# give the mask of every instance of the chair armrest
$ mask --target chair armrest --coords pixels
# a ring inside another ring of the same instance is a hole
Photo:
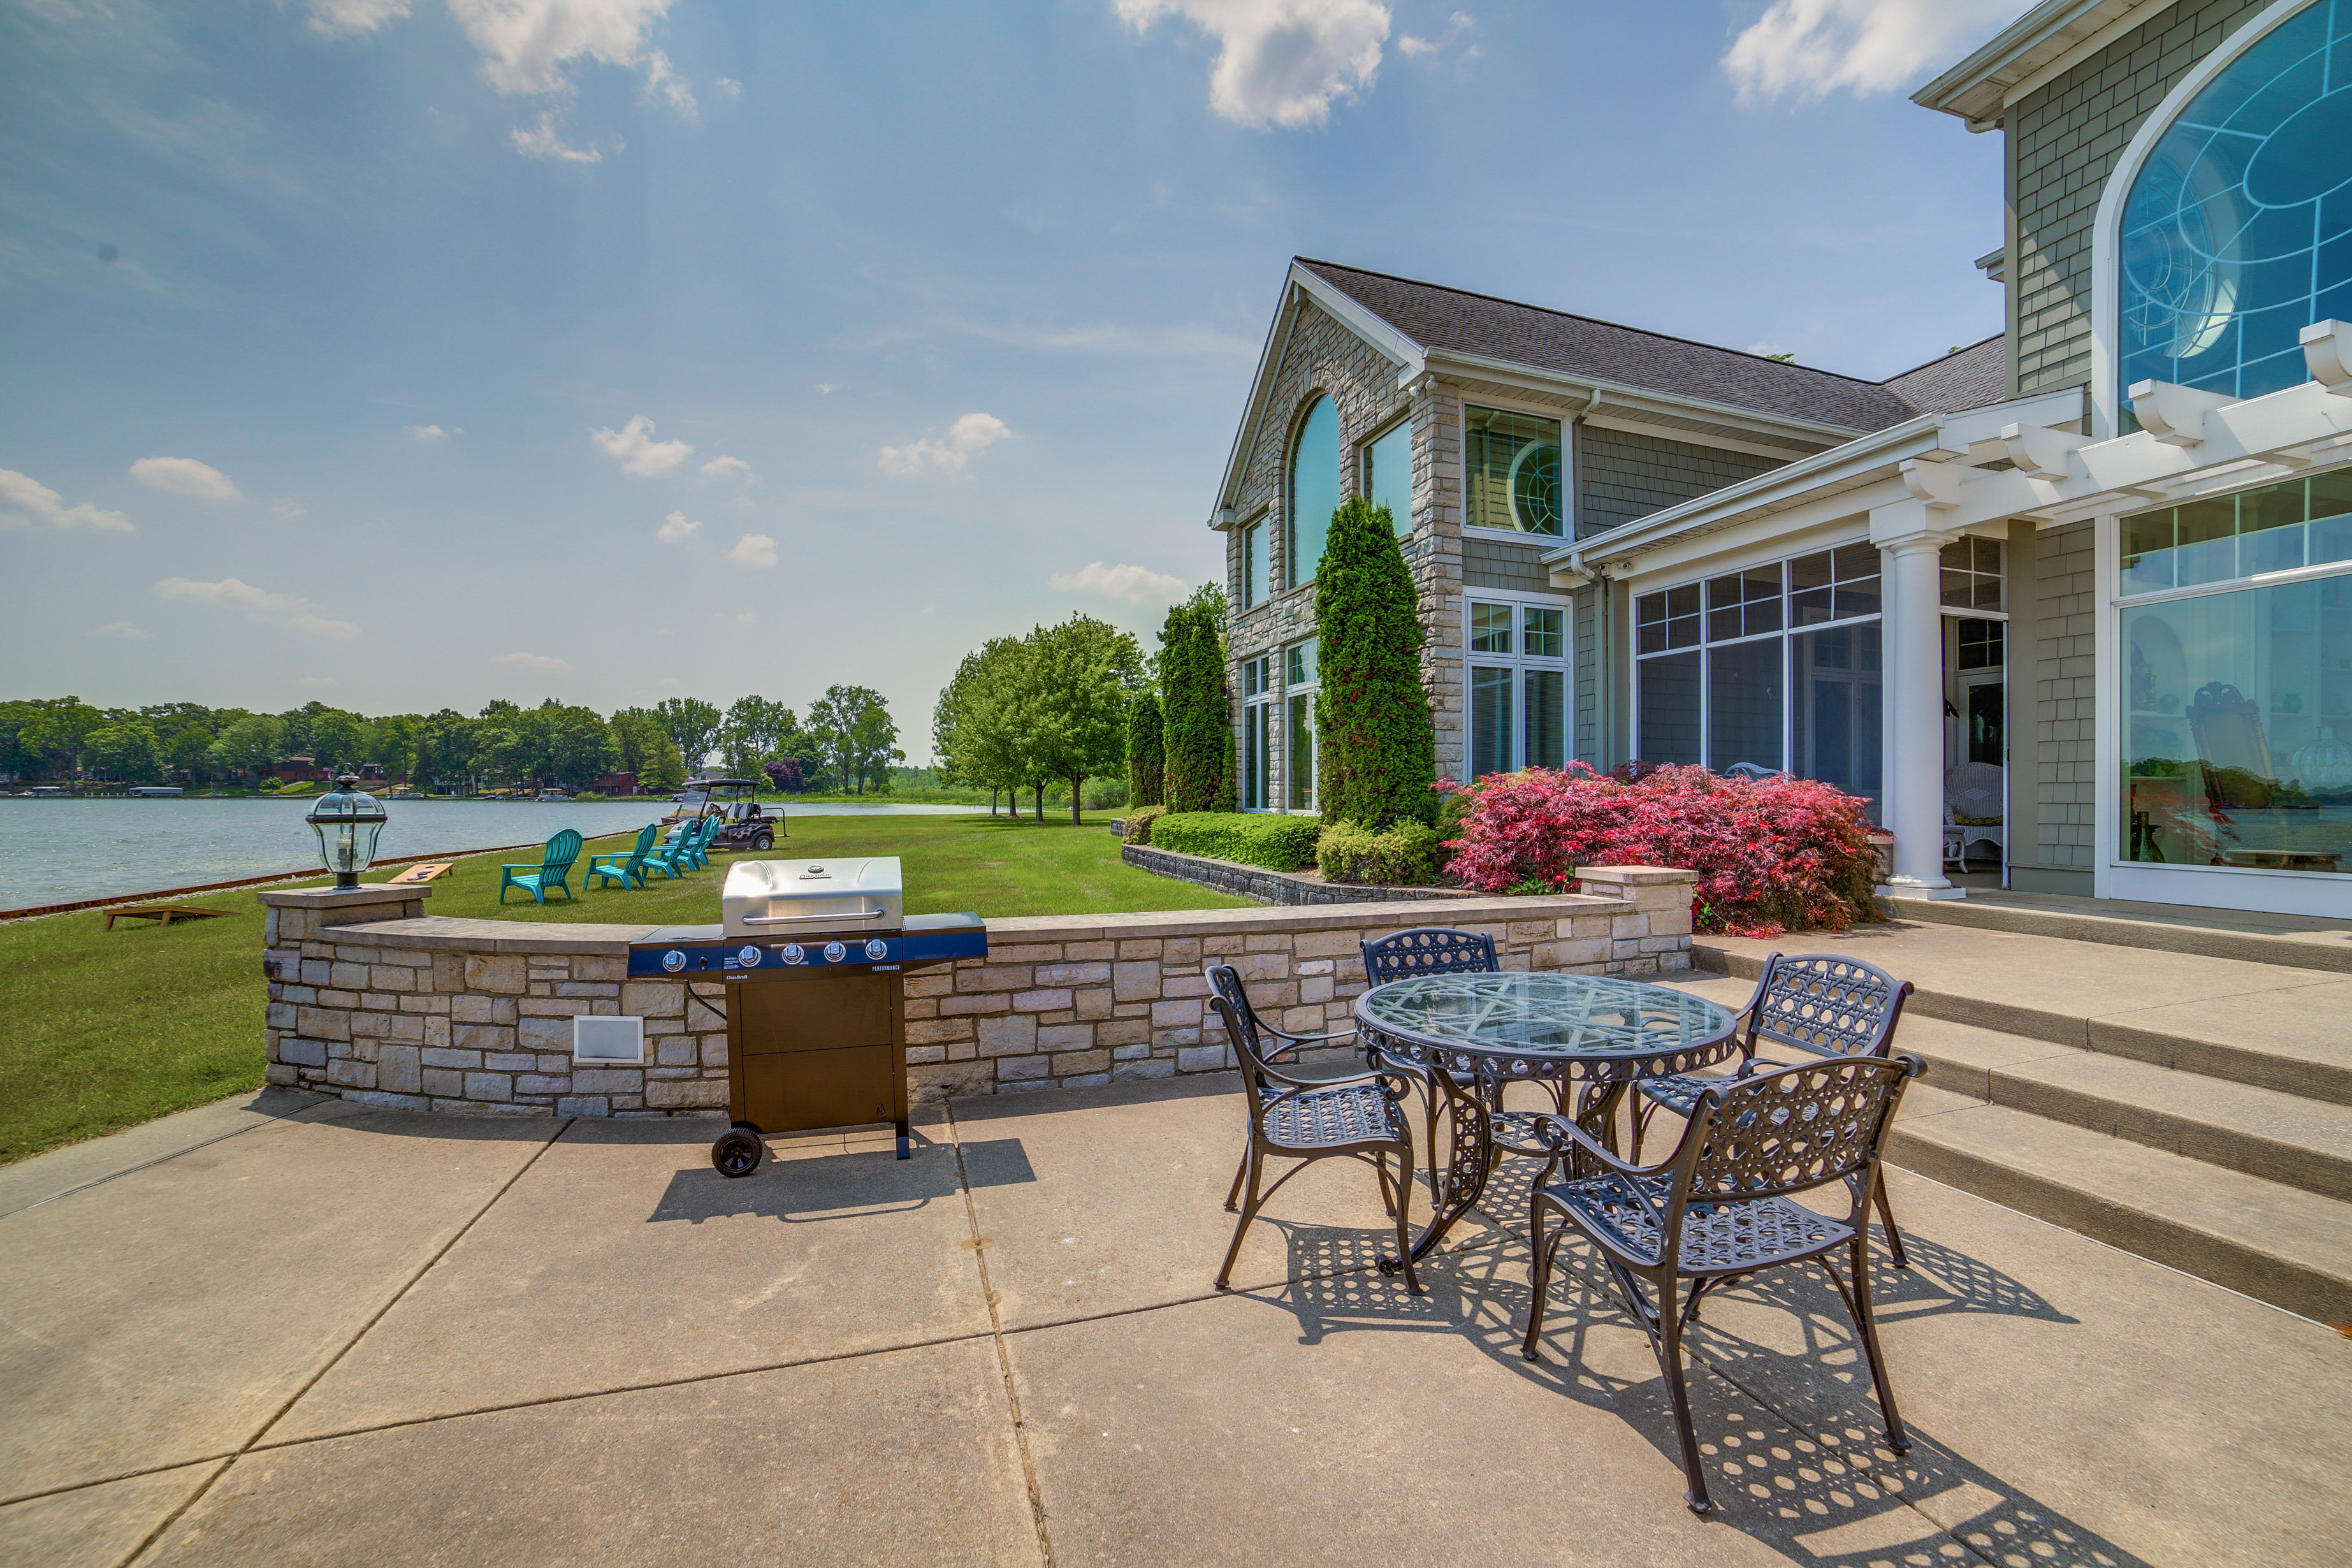
[[[1275,1028],[1261,1022],[1258,1026],[1261,1033],[1289,1040],[1306,1043],[1351,1038],[1359,1032],[1353,1028],[1320,1034],[1299,1034]]]
[[[1648,1175],[1661,1173],[1672,1161],[1650,1168],[1631,1164],[1615,1155],[1586,1133],[1572,1120],[1551,1113],[1537,1113],[1533,1124],[1536,1134],[1554,1153],[1567,1153],[1572,1149],[1610,1170],[1624,1175]]]

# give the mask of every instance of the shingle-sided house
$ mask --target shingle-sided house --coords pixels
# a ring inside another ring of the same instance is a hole
[[[1580,758],[1604,769],[1633,759],[1794,771],[1863,795],[1896,837],[1895,893],[1942,898],[1953,837],[2021,889],[2239,908],[2352,913],[2352,0],[2048,0],[1916,97],[2005,140],[2010,198],[2003,247],[1979,263],[2007,298],[2004,333],[1877,383],[1481,294],[1303,258],[1291,263],[1213,512],[1226,546],[1240,798],[1246,810],[1313,810],[1314,573],[1331,510],[1356,493],[1390,506],[1418,584],[1441,772],[1462,778]],[[1992,783],[1966,824],[1947,824],[1954,779]]]

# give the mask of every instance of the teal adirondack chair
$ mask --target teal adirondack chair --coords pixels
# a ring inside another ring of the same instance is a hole
[[[591,857],[586,874],[588,879],[602,879],[605,881],[619,881],[625,887],[644,888],[646,881],[646,874],[659,830],[657,822],[642,828],[631,851],[597,854]],[[673,874],[667,866],[658,867],[666,876]]]
[[[544,847],[542,863],[535,867],[517,864],[502,865],[499,901],[502,906],[509,887],[520,887],[530,892],[538,904],[544,905],[546,889],[560,887],[569,901],[575,897],[567,880],[583,847],[582,834],[572,829],[563,829],[550,839]]]
[[[656,847],[652,852],[652,860],[672,877],[682,877],[686,871],[698,868],[707,864],[707,858],[698,848],[704,824],[710,818],[696,817],[681,825],[671,840]]]

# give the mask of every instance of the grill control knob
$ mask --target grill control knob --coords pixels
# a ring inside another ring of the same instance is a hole
[[[738,961],[743,968],[753,968],[758,966],[761,959],[761,950],[753,945],[747,944],[739,951]]]
[[[846,948],[841,942],[828,942],[824,950],[824,956],[828,963],[840,963],[846,957]]]
[[[869,960],[878,962],[887,955],[887,947],[884,940],[878,939],[869,939],[864,945],[865,956]]]
[[[687,962],[685,952],[677,950],[670,950],[663,954],[660,962],[663,969],[667,972],[675,973],[683,970]]]
[[[783,963],[788,965],[797,965],[802,963],[805,957],[804,950],[797,943],[784,945],[780,951],[780,955]]]

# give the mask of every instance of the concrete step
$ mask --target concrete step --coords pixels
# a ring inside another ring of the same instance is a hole
[[[1906,1096],[1905,1111],[1888,1142],[1887,1159],[1902,1167],[2325,1323],[2352,1324],[2352,1205],[2010,1108],[1976,1101],[1919,1084]]]
[[[1971,889],[1968,898],[1947,900],[1895,899],[1882,901],[1896,919],[2057,938],[2085,942],[2352,974],[2352,922],[2284,915],[2200,910],[2127,901]]]
[[[1916,985],[1906,1014],[2101,1053],[2341,1106],[2352,1106],[2352,1034],[2341,1023],[2352,1011],[2352,981],[2309,970],[2213,957],[2110,947],[2001,931],[1917,922],[1892,922],[1833,934],[1801,934],[1771,942],[1707,935],[1693,940],[1693,963],[1702,969],[1753,980],[1772,951],[1834,951],[1867,960]]]
[[[2352,1201],[2352,1108],[2122,1058],[1918,1015],[1907,1009],[1895,1048],[1920,1056],[1929,1067],[1925,1083],[1979,1102],[2000,1105],[2339,1200]],[[1735,1009],[1747,1001],[1750,983],[1729,977],[1680,985]]]

